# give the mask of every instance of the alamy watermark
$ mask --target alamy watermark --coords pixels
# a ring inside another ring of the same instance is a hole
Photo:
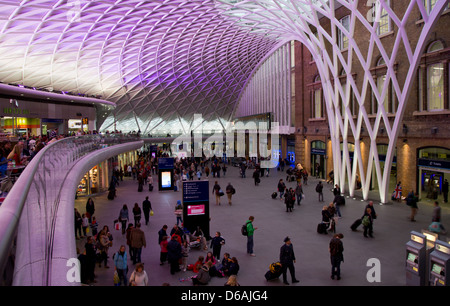
[[[172,154],[180,158],[185,157],[203,157],[210,158],[214,156],[221,157],[225,154],[227,157],[246,157],[246,135],[248,131],[248,157],[261,157],[260,168],[273,168],[278,166],[278,160],[273,159],[271,153],[279,150],[279,124],[276,122],[270,122],[270,131],[268,126],[269,122],[260,122],[249,121],[245,122],[228,123],[224,130],[217,130],[214,134],[203,141],[203,130],[202,125],[197,126],[190,133],[179,136],[171,143]],[[202,122],[202,116],[195,113],[193,122]],[[269,133],[270,135],[270,150],[269,147]]]

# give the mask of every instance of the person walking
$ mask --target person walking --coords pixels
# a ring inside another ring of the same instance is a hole
[[[88,214],[87,216],[89,220],[89,223],[93,222],[92,221],[92,216],[94,215],[95,211],[95,206],[93,201],[92,198],[90,198],[87,200],[86,207],[86,213]]]
[[[117,271],[119,278],[119,286],[122,284],[127,287],[127,274],[128,270],[127,261],[127,254],[125,245],[121,245],[118,251],[113,255],[114,265],[115,271]]]
[[[446,232],[445,227],[442,225],[441,220],[441,208],[438,201],[434,201],[434,206],[432,216],[432,226],[434,222],[436,224],[438,224],[438,232],[444,234],[445,236]]]
[[[363,236],[367,238],[368,236],[369,235],[372,239],[373,237],[373,220],[371,210],[372,209],[368,207],[365,212],[362,218],[362,224],[364,229]]]
[[[181,270],[179,266],[179,262],[182,257],[182,249],[181,245],[178,241],[175,236],[174,234],[170,240],[167,245],[167,252],[168,250],[167,258],[170,265],[170,272],[173,276],[176,272],[182,271]]]
[[[145,234],[141,229],[141,224],[137,223],[134,228],[131,232],[130,238],[131,246],[133,250],[133,254],[132,258],[133,264],[134,265],[141,262],[141,258],[142,248],[146,248],[146,243]]]
[[[373,220],[377,219],[377,215],[375,211],[375,209],[373,205],[373,201],[369,201],[369,202],[366,207],[366,209],[369,208],[371,209],[371,213],[372,219]]]
[[[147,196],[143,202],[142,205],[142,209],[144,214],[146,225],[148,225],[149,221],[150,212],[152,209],[151,202],[149,201],[149,197]]]
[[[277,188],[280,194],[280,200],[284,199],[283,198],[284,192],[285,194],[286,187],[285,182],[284,184],[283,179],[280,179],[278,184]]]
[[[219,184],[218,185],[218,181],[215,181],[215,183],[213,187],[212,194],[214,194],[216,199],[216,205],[220,205],[220,192],[221,188]]]
[[[295,191],[295,193],[297,200],[297,205],[300,205],[302,198],[303,194],[303,190],[302,185],[300,181],[298,181]]]
[[[341,279],[340,274],[340,264],[344,261],[343,254],[343,250],[344,250],[342,241],[340,240],[344,237],[342,233],[339,233],[334,235],[329,244],[329,248],[331,264],[332,268],[331,273],[331,279],[335,279],[335,275],[338,281]]]
[[[294,190],[293,192],[292,188],[290,188],[286,191],[285,196],[286,213],[287,212],[292,212],[293,206],[294,206],[294,202],[295,200],[293,199],[294,195]]]
[[[251,256],[255,256],[253,248],[254,246],[254,241],[253,237],[254,235],[254,231],[258,228],[253,226],[254,216],[250,216],[248,220],[246,221],[247,235],[247,254],[249,254]]]
[[[323,186],[320,180],[319,182],[316,186],[316,189],[315,189],[318,194],[319,202],[323,202],[324,201],[323,196]]]
[[[126,204],[125,203],[119,213],[119,222],[121,222],[122,232],[122,234],[125,234],[126,229],[126,225],[129,220],[129,216],[128,209]]]
[[[335,186],[332,191],[333,191],[333,194],[335,198],[337,196],[340,195],[341,191],[339,185],[337,184],[335,184]]]
[[[232,195],[235,194],[235,188],[230,184],[232,183],[228,183],[228,184],[226,188],[226,192],[228,200],[229,205],[231,206],[232,204]]]
[[[133,258],[133,249],[131,245],[131,234],[134,229],[134,225],[131,223],[129,223],[126,232],[126,244],[128,245],[129,249],[129,253],[130,258]]]
[[[410,220],[411,222],[415,222],[415,215],[417,214],[418,206],[417,204],[418,200],[413,190],[412,189],[410,193],[408,193],[408,194],[405,200],[406,200],[406,204],[411,207],[411,211]]]
[[[85,244],[86,260],[86,277],[87,283],[96,283],[95,276],[96,253],[95,244],[95,240],[93,236],[88,236],[87,241]]]
[[[138,204],[139,203],[135,203],[135,204],[132,211],[133,212],[134,220],[135,225],[140,224],[141,217],[142,213],[142,211]]]
[[[327,230],[330,229],[332,215],[331,217],[330,212],[328,209],[328,206],[324,205],[322,209],[322,224],[323,222],[326,226]]]
[[[255,169],[255,171],[253,173],[253,177],[255,186],[259,186],[258,185],[260,182],[260,173],[259,169]]]
[[[284,238],[284,244],[280,249],[280,259],[279,259],[282,266],[283,282],[284,284],[289,285],[288,281],[287,280],[287,271],[289,268],[290,276],[291,274],[292,283],[297,283],[300,281],[296,279],[295,273],[295,269],[294,264],[296,261],[292,243],[289,237]]]
[[[176,223],[178,227],[179,223],[183,223],[182,217],[183,215],[183,208],[181,202],[181,200],[177,200],[177,204],[174,212],[176,216]]]

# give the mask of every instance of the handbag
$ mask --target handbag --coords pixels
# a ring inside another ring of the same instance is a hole
[[[118,222],[116,223],[115,224],[115,229],[117,230],[121,230],[121,224],[122,223]]]
[[[219,192],[219,196],[223,196],[224,194],[224,193],[220,188]]]
[[[150,210],[150,216],[153,216],[154,214],[153,210]]]
[[[120,283],[120,279],[117,271],[115,271],[114,274],[113,279],[114,285],[118,285]]]

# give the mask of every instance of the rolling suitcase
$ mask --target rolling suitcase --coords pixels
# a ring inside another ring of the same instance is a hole
[[[153,191],[153,185],[151,184],[149,184],[149,190],[150,192]]]
[[[323,223],[319,223],[317,227],[317,232],[320,234],[327,234],[327,224]]]
[[[352,224],[350,228],[351,228],[352,231],[356,231],[360,224],[361,226],[362,222],[362,219],[359,219],[355,220],[353,224]]]
[[[143,190],[143,185],[141,184],[139,184],[138,188],[138,192],[142,192]]]
[[[281,263],[277,262],[275,262],[271,264],[269,268],[269,271],[266,272],[265,277],[267,281],[277,279],[281,276],[283,269],[282,271],[282,267]]]
[[[268,271],[265,273],[265,277],[267,281],[269,281],[273,280],[278,279],[280,275],[277,276],[276,274],[271,272],[272,271]]]

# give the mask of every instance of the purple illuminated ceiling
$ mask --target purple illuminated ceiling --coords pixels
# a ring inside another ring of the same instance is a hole
[[[140,130],[145,133],[171,122],[186,130],[195,113],[201,114],[206,121],[229,120],[243,86],[256,66],[278,43],[275,39],[269,39],[260,34],[254,34],[235,25],[227,18],[221,15],[216,1],[184,1],[180,0],[158,1],[124,0],[119,1],[89,0],[44,1],[39,0],[1,1],[0,24],[0,81],[60,91],[77,92],[100,96],[104,99],[116,103],[115,116],[123,130]],[[114,118],[112,112],[104,117],[103,129],[112,129]],[[170,129],[173,124],[165,128]]]

